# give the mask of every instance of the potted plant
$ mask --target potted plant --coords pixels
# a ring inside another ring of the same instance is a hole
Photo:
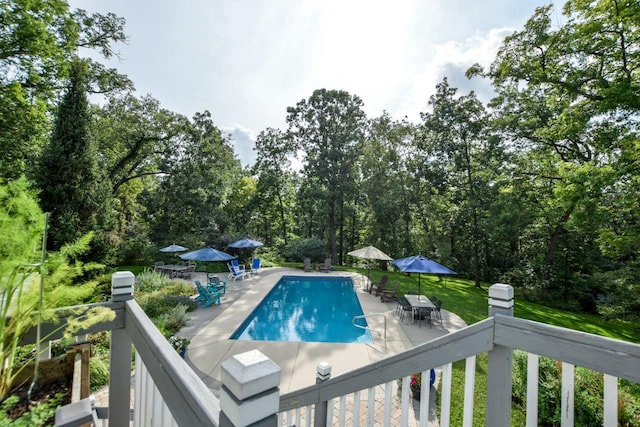
[[[415,374],[411,374],[410,379],[409,387],[411,391],[413,399],[420,400],[421,389],[422,377],[421,373],[417,373]],[[431,368],[429,377],[430,379],[429,385],[432,386],[435,382],[436,377],[435,370]],[[402,387],[402,377],[396,381],[398,381],[398,388]]]
[[[410,380],[410,387],[412,394],[413,398],[417,400],[420,400],[421,387],[421,373],[415,373],[417,374],[412,374]]]
[[[189,344],[190,344],[190,340],[188,338],[179,336],[171,336],[168,340],[169,342],[172,346],[180,355],[180,356],[184,358],[186,353],[186,350]]]

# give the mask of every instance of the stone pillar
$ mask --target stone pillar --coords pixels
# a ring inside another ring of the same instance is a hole
[[[321,426],[323,427],[327,425],[327,420],[328,404],[327,400],[322,402],[318,402],[315,406],[314,422],[314,426]],[[322,362],[317,365],[316,384],[320,384],[325,381],[331,378],[332,366],[326,362]]]
[[[221,366],[220,415],[219,420],[220,427],[235,427],[248,426],[277,427],[277,414],[279,410],[279,386],[281,375],[281,368],[257,349],[231,357],[224,361]]]
[[[130,419],[131,369],[131,358],[132,344],[131,339],[125,329],[115,329],[111,331],[110,354],[109,410],[109,426],[128,426]],[[133,299],[135,276],[131,272],[123,271],[112,274],[112,302],[119,302]]]
[[[512,383],[512,348],[495,344],[493,349],[488,354],[487,402],[486,421],[486,426],[505,427],[510,426],[510,418]],[[514,296],[513,288],[509,285],[503,284],[494,284],[489,289],[489,316],[492,317],[497,314],[513,316]]]

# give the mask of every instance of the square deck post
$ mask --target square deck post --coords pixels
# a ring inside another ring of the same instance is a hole
[[[131,387],[131,361],[132,341],[125,329],[114,329],[111,331],[110,354],[109,406],[109,425],[116,426],[128,426],[130,421],[131,405],[130,401]],[[133,298],[135,276],[130,271],[115,272],[112,276],[112,302],[126,301]]]
[[[487,402],[486,421],[486,426],[503,427],[510,426],[510,418],[512,383],[512,349],[506,346],[496,345],[488,354]],[[502,284],[494,284],[489,289],[489,317],[499,314],[513,316],[513,289],[510,285]]]
[[[220,427],[258,426],[263,427],[277,427],[277,415],[280,403],[279,394],[279,386],[281,375],[281,368],[257,349],[231,357],[224,361],[221,366],[220,414],[219,419]]]

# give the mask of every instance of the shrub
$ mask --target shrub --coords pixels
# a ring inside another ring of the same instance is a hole
[[[63,402],[65,395],[62,393],[56,393],[53,397],[46,402],[40,402],[37,406],[33,407],[18,418],[14,419],[10,417],[11,412],[18,404],[20,400],[18,396],[14,395],[7,397],[2,403],[0,410],[0,426],[25,427],[52,425],[51,421],[54,416],[56,408]]]
[[[137,292],[145,293],[152,292],[156,290],[161,289],[168,286],[172,284],[171,278],[164,274],[160,273],[151,270],[147,270],[142,273],[138,275],[139,283],[136,288]]]
[[[575,386],[574,413],[576,425],[603,425],[603,377],[601,373],[580,367],[575,367]],[[540,425],[560,425],[561,413],[561,362],[544,357],[539,357],[538,398],[538,421]],[[638,394],[632,389],[637,385],[624,381],[620,381],[619,388],[619,422],[621,426],[636,425],[640,419],[640,404],[632,397]],[[512,401],[524,410],[526,406],[527,360],[527,353],[516,349],[513,354]]]
[[[190,317],[187,313],[187,306],[181,304],[172,308],[171,311],[165,314],[160,317],[159,321],[163,326],[163,328],[166,334],[172,335],[185,325],[186,325],[190,318]]]
[[[95,391],[101,387],[109,383],[109,361],[108,357],[101,356],[99,357],[92,357],[90,360],[90,387],[91,391]]]
[[[290,241],[288,245],[281,250],[282,257],[287,261],[295,261],[302,262],[305,257],[309,257],[314,262],[323,262],[327,256],[327,250],[325,242],[316,238],[309,238],[307,239],[298,239]]]

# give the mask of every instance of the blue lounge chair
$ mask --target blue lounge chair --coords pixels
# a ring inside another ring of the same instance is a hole
[[[250,274],[254,275],[258,275],[261,271],[261,262],[260,258],[253,258],[250,271]]]
[[[231,272],[229,276],[229,278],[230,278],[234,281],[240,278],[240,279],[244,279],[245,278],[247,273],[246,273],[244,269],[239,269],[231,264],[230,263],[229,268]]]
[[[216,303],[221,304],[220,297],[220,292],[212,292],[202,285],[199,281],[195,281],[196,288],[198,292],[198,296],[196,299],[197,303],[203,307],[207,307],[211,305]]]
[[[230,272],[228,278],[233,278],[235,274],[233,269],[239,270],[243,272],[245,271],[244,266],[240,266],[237,260],[238,259],[234,259],[227,263],[227,266]]]

